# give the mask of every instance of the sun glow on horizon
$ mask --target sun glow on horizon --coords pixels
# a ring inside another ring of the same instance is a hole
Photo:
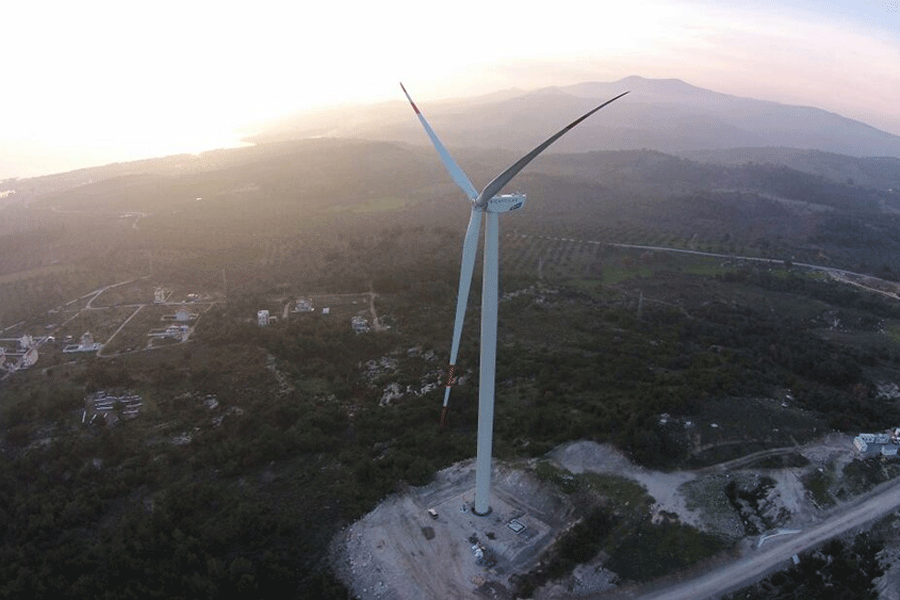
[[[456,97],[514,87],[525,89],[590,80],[613,80],[630,75],[678,78],[716,91],[811,105],[839,112],[900,135],[900,111],[891,90],[900,89],[900,43],[895,29],[861,21],[846,24],[839,18],[843,3],[808,6],[805,0],[747,5],[735,2],[639,0],[625,5],[558,0],[552,7],[530,8],[509,0],[490,2],[460,0],[438,14],[407,0],[387,0],[383,3],[289,4],[264,0],[251,8],[203,1],[187,3],[164,0],[151,6],[100,0],[74,4],[52,1],[16,4],[7,10],[6,46],[19,51],[4,71],[8,83],[0,123],[0,177],[40,173],[39,147],[49,154],[71,152],[84,157],[110,156],[107,162],[233,145],[257,123],[311,108],[399,98],[396,80],[414,82],[417,98]],[[18,167],[12,148],[34,149]]]

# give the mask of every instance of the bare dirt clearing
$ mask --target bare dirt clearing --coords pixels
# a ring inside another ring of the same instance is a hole
[[[700,515],[688,508],[684,498],[679,489],[683,484],[696,478],[694,472],[680,471],[668,473],[653,471],[632,464],[620,451],[609,445],[603,445],[586,441],[581,441],[564,445],[552,451],[548,456],[564,468],[573,473],[581,473],[587,471],[622,476],[639,482],[656,501],[653,508],[654,518],[659,518],[662,512],[675,513],[683,523],[699,527],[701,523]]]
[[[511,467],[494,463],[492,513],[482,518],[470,512],[475,479],[471,460],[441,471],[432,484],[389,497],[380,506],[338,536],[332,548],[336,573],[361,598],[419,599],[424,598],[512,598],[510,576],[529,572],[558,536],[574,522],[574,510],[567,496],[550,483],[539,481],[532,471],[537,460]],[[546,458],[573,474],[589,472],[628,478],[641,484],[654,499],[651,510],[654,520],[672,519],[741,542],[741,548],[756,547],[759,539],[786,528],[808,529],[826,516],[803,484],[804,477],[812,471],[839,473],[856,455],[849,436],[835,434],[807,446],[766,451],[696,471],[657,472],[634,465],[623,454],[611,446],[585,441],[573,442],[554,449]],[[536,593],[535,598],[574,598],[609,591],[616,577],[593,562],[579,568],[564,582],[552,582]],[[724,491],[729,482],[751,487],[764,479],[768,488],[756,516],[737,510]],[[781,455],[802,455],[809,463],[802,467],[760,468],[757,462]],[[747,522],[756,523],[758,534],[749,534]],[[518,522],[526,527],[517,533],[508,525]]]
[[[509,575],[526,571],[535,565],[542,552],[552,543],[571,516],[571,508],[564,496],[544,486],[527,472],[495,465],[493,476],[494,486],[490,514],[479,518],[471,512],[474,483],[474,465],[469,461],[443,470],[433,484],[391,497],[339,536],[335,545],[335,565],[339,575],[360,598],[418,599],[425,598],[461,598],[506,597]],[[436,518],[429,514],[429,509],[435,510]],[[518,524],[525,526],[517,534]]]

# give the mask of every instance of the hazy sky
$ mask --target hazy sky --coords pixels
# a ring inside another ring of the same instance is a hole
[[[513,87],[528,88],[590,80],[609,81],[630,75],[678,78],[716,91],[825,108],[900,135],[900,1],[632,0],[625,2],[558,0],[529,5],[520,1],[456,0],[436,4],[401,0],[322,2],[261,1],[236,3],[186,0],[146,2],[83,0],[78,2],[33,0],[4,7],[2,42],[3,83],[0,104],[0,177],[25,176],[114,161],[217,147],[236,140],[234,130],[249,123],[318,105],[402,98],[397,81],[402,79],[419,100]]]

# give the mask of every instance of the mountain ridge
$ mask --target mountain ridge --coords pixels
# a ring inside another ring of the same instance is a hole
[[[692,85],[680,79],[651,79],[633,75],[614,82],[591,81],[561,86],[549,86],[528,91],[508,90],[466,98],[432,102],[420,107],[448,147],[495,147],[512,150],[529,149],[546,137],[549,123],[563,124],[615,94],[629,89],[632,94],[609,107],[554,146],[553,151],[574,152],[647,148],[672,153],[752,147],[782,147],[816,150],[853,156],[900,157],[900,137],[867,124],[824,109],[730,95]],[[332,110],[294,115],[248,139],[257,142],[324,136],[423,143],[421,132],[417,130],[405,102],[397,101],[356,107],[352,109]]]

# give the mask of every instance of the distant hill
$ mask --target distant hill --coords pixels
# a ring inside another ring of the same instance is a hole
[[[737,148],[725,150],[706,150],[678,152],[680,156],[696,161],[726,165],[735,165],[753,162],[777,164],[786,166],[796,170],[821,176],[831,180],[887,190],[900,190],[900,158],[892,157],[855,157],[816,150],[776,147],[764,148]]]
[[[647,148],[672,153],[739,148],[778,147],[815,150],[858,157],[873,156],[900,157],[900,137],[824,110],[733,96],[699,88],[677,79],[649,79],[633,76],[614,82],[591,82],[529,91],[507,90],[486,96],[429,103],[421,107],[448,147],[493,147],[517,150],[533,147],[557,126],[621,91],[630,90],[631,94],[588,121],[554,146],[554,151],[575,152]],[[269,141],[314,137],[364,137],[370,139],[425,143],[423,134],[398,90],[398,101],[368,106],[348,107],[298,115],[274,124],[252,140]]]

